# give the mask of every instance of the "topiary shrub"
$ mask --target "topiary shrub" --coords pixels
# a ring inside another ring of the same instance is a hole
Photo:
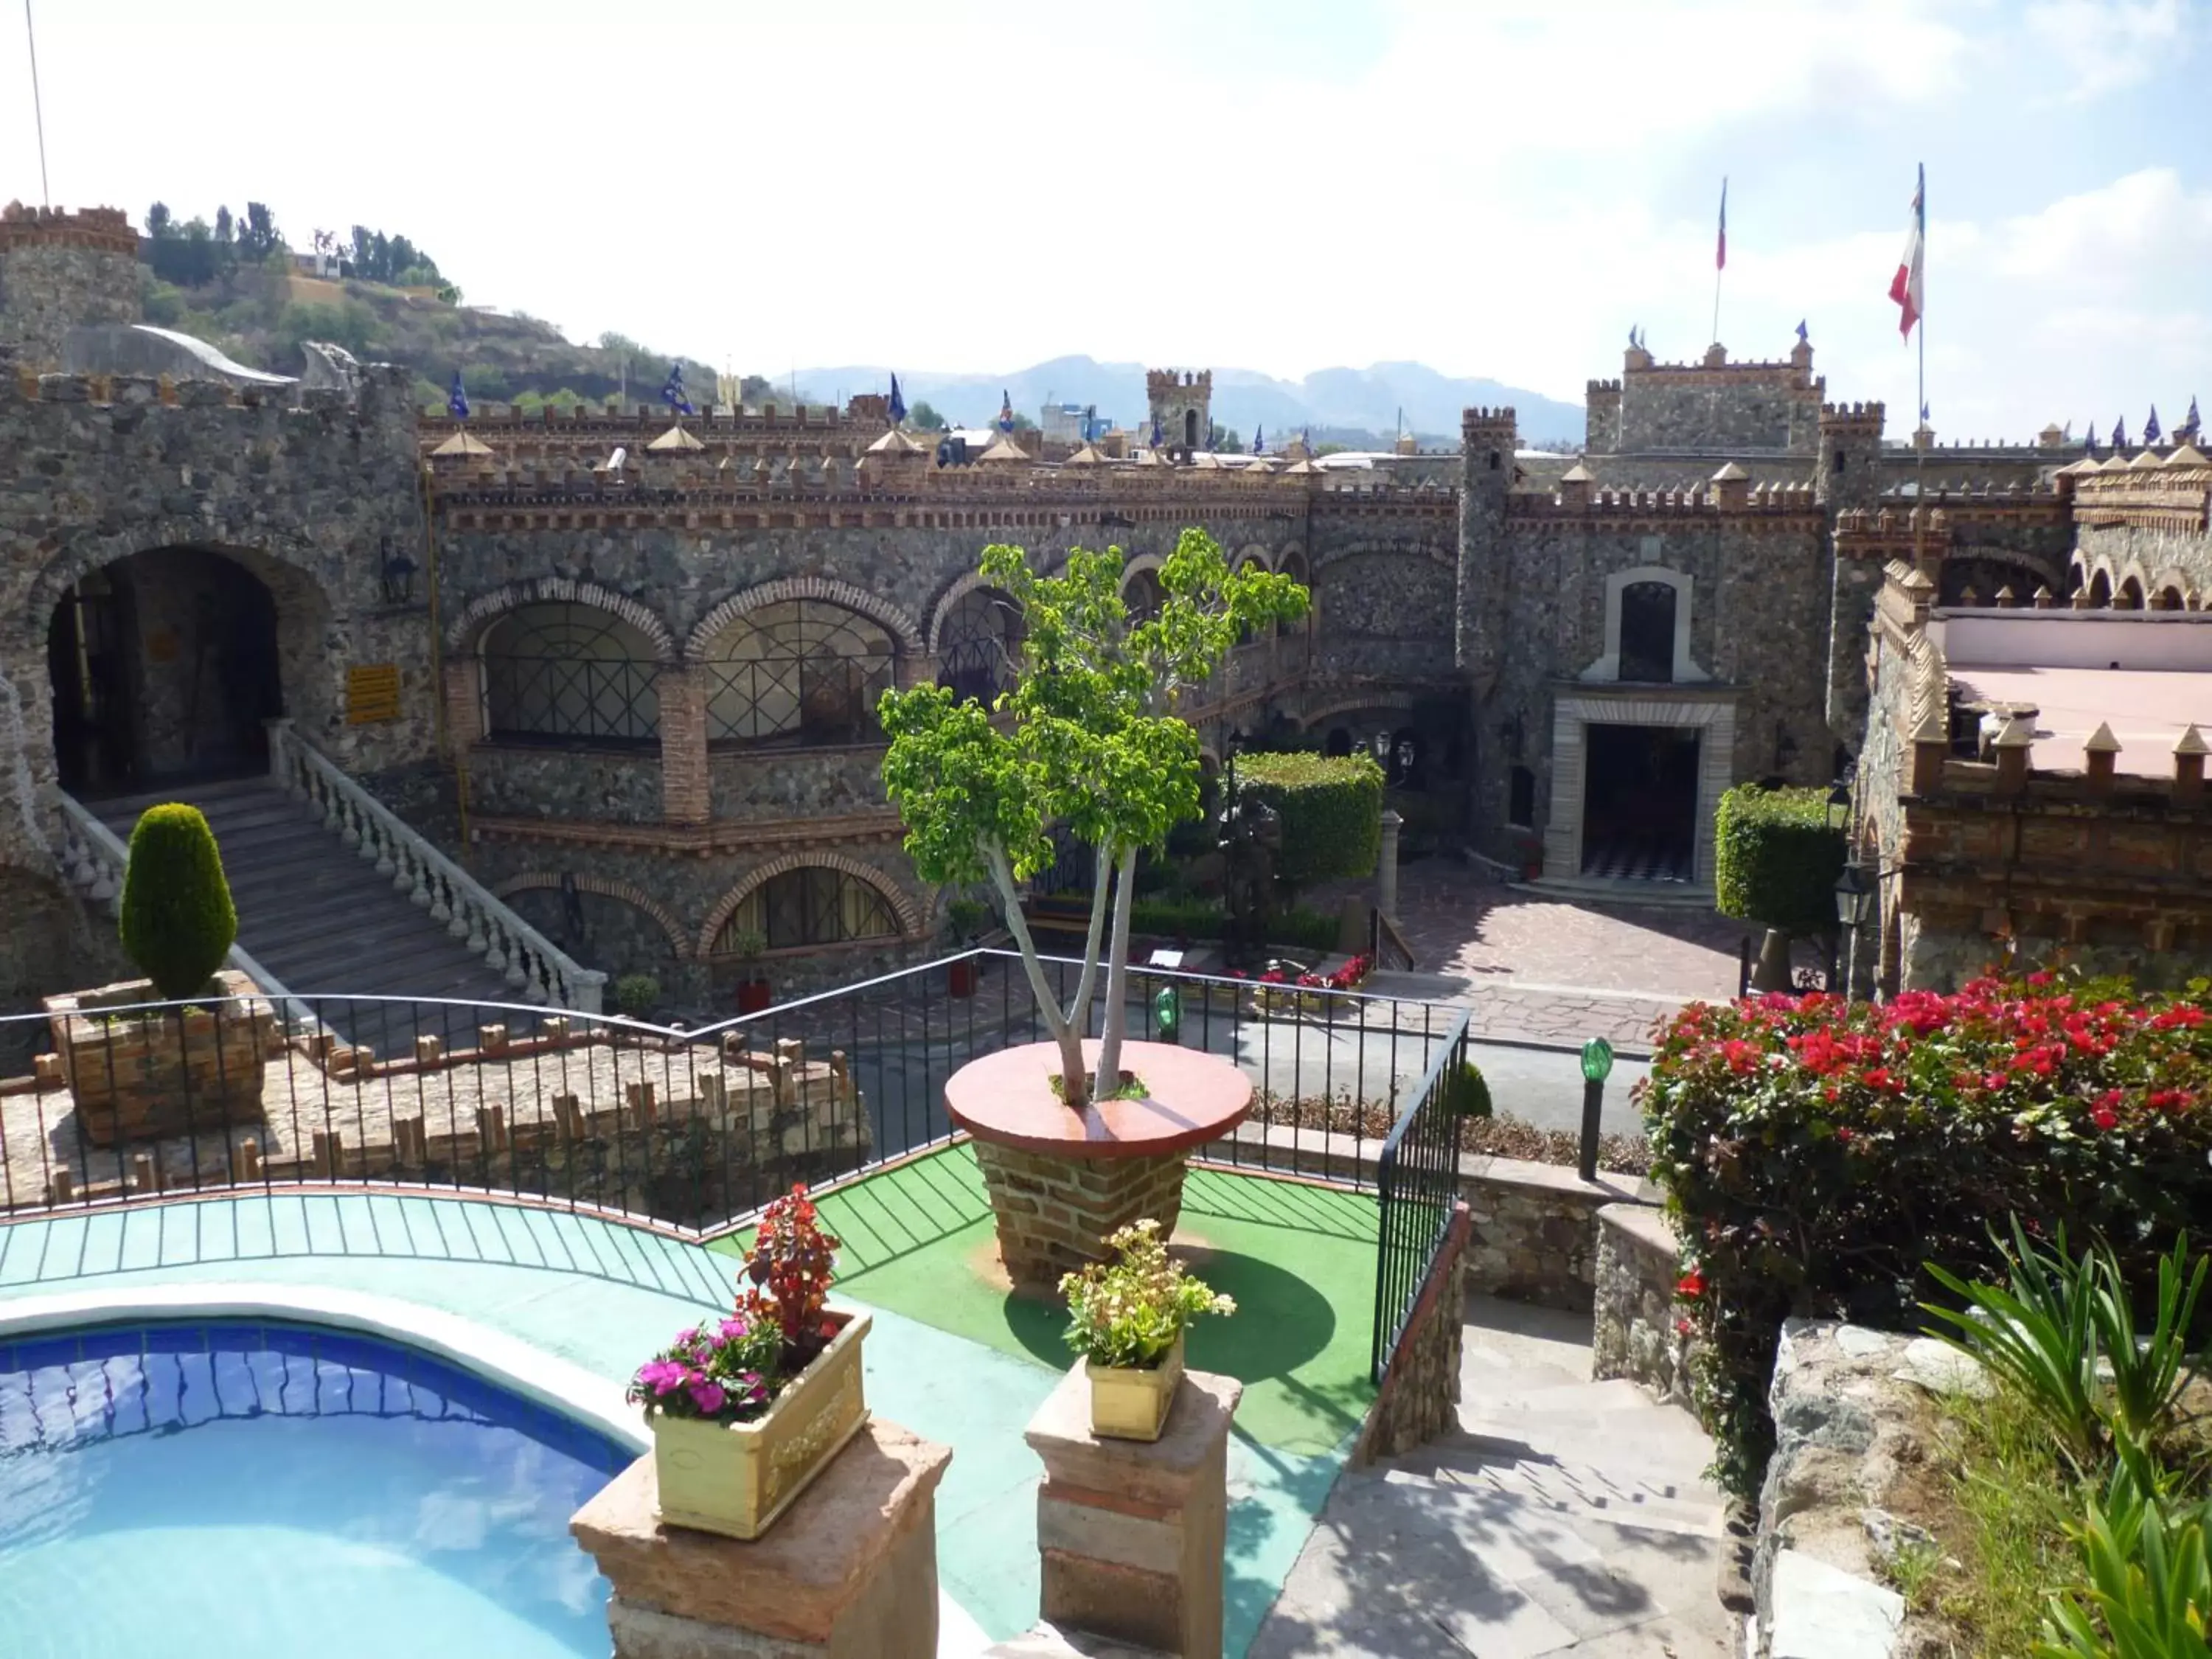
[[[221,966],[236,936],[236,915],[215,838],[202,812],[187,804],[170,803],[151,806],[140,817],[131,833],[119,903],[119,933],[125,951],[165,1000],[181,1000],[199,994]]]
[[[660,1000],[663,988],[658,978],[651,974],[640,972],[623,975],[616,981],[614,989],[617,1006],[621,1013],[632,1018],[639,1018],[651,1012]]]
[[[1271,806],[1279,816],[1282,842],[1273,860],[1276,878],[1295,888],[1335,878],[1358,878],[1374,873],[1380,845],[1384,774],[1364,753],[1339,757],[1308,753],[1256,753],[1239,755],[1235,766],[1237,793]]]
[[[1814,787],[1766,789],[1753,782],[1730,788],[1721,798],[1716,817],[1716,906],[1723,915],[1754,921],[1794,937],[1826,936],[1837,930],[1834,890],[1847,856],[1844,832],[1828,824],[1827,790]]]
[[[1444,1079],[1449,1113],[1461,1118],[1486,1120],[1494,1115],[1492,1096],[1481,1070],[1473,1062],[1462,1061]]]
[[[1951,1299],[1929,1263],[1961,1279],[2001,1280],[2005,1264],[1991,1231],[2015,1214],[2033,1234],[2111,1242],[2132,1285],[2156,1285],[2158,1256],[2212,1211],[2212,1019],[2203,981],[2182,997],[2138,996],[2125,981],[2081,981],[2039,973],[2016,981],[1977,981],[1954,995],[1909,991],[1882,1005],[1780,994],[1684,1009],[1662,1034],[1642,1097],[1653,1164],[1683,1241],[1682,1316],[1703,1344],[1693,1382],[1724,1483],[1741,1494],[1755,1493],[1775,1436],[1766,1402],[1781,1321],[1795,1314],[1916,1331],[1928,1322],[1919,1304]]]

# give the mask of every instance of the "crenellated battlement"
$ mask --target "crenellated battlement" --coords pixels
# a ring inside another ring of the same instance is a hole
[[[1463,409],[1462,415],[1462,435],[1482,432],[1487,434],[1502,428],[1509,432],[1517,431],[1516,410],[1511,406],[1474,406]]]
[[[1586,394],[1591,396],[1601,396],[1609,394],[1618,395],[1622,391],[1622,381],[1618,379],[1591,379],[1586,381]]]
[[[1192,392],[1201,398],[1211,397],[1212,370],[1179,371],[1172,369],[1147,370],[1146,381],[1148,396],[1153,398],[1165,398],[1179,392]]]
[[[138,237],[122,209],[93,208],[75,210],[32,207],[13,200],[0,210],[0,253],[31,246],[71,247],[137,257]]]
[[[1725,520],[1764,523],[1789,520],[1792,528],[1811,527],[1824,516],[1810,486],[1801,483],[1752,483],[1741,477],[1673,489],[1593,489],[1588,478],[1569,474],[1554,494],[1523,493],[1509,497],[1509,513],[1518,519],[1641,520],[1658,519]]]
[[[1879,437],[1886,422],[1886,405],[1880,401],[1847,403],[1822,403],[1818,422],[1823,432],[1870,432]]]

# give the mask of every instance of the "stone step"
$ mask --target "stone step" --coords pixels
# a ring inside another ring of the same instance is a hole
[[[1700,1482],[1687,1483],[1663,1475],[1628,1470],[1610,1456],[1605,1468],[1579,1462],[1514,1456],[1501,1445],[1491,1449],[1459,1443],[1439,1443],[1395,1461],[1388,1471],[1389,1478],[1521,1498],[1550,1512],[1621,1526],[1714,1540],[1724,1535],[1729,1508],[1721,1494]]]

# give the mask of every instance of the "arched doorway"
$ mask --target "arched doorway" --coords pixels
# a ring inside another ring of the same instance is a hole
[[[95,797],[170,784],[252,775],[269,764],[264,721],[284,712],[277,602],[268,584],[240,561],[210,549],[172,546],[134,554],[88,573],[66,591],[48,621],[48,666],[53,697],[53,733],[58,781],[74,795]]]

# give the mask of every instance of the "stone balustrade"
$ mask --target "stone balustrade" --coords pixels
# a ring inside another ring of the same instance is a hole
[[[289,720],[270,722],[270,771],[276,781],[402,892],[515,988],[519,1000],[594,1013],[601,1011],[606,975],[576,963],[372,796],[293,729]]]

